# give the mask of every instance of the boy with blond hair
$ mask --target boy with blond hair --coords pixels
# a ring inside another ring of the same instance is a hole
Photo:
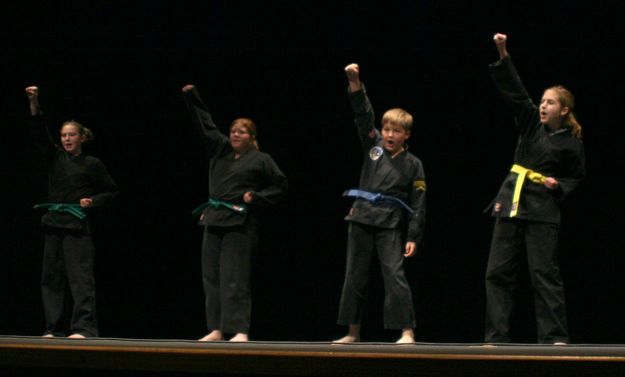
[[[376,129],[374,112],[359,75],[359,65],[350,63],[345,69],[349,83],[349,96],[364,154],[359,188],[347,191],[344,195],[355,199],[346,219],[349,223],[346,272],[337,324],[349,326],[348,334],[335,342],[343,344],[360,341],[360,327],[371,261],[374,253],[377,253],[381,266],[385,289],[384,314],[384,327],[390,329],[399,329],[403,332],[397,343],[414,343],[415,318],[410,287],[404,273],[403,258],[415,255],[418,243],[423,236],[425,213],[425,177],[421,161],[407,150],[406,140],[411,136],[412,116],[404,110],[398,108],[387,111],[383,116],[381,132]]]

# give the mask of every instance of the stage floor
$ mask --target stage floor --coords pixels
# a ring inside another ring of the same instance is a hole
[[[561,346],[526,344],[499,344],[419,343],[408,345],[381,343],[334,344],[330,342],[262,342],[256,341],[244,343],[218,342],[205,343],[192,340],[120,339],[105,338],[75,339],[14,336],[0,336],[0,373],[16,376],[44,372],[48,375],[132,376],[139,375],[187,375],[191,374],[245,376],[410,376],[414,375],[439,376],[625,376],[625,345],[598,345],[580,344]]]

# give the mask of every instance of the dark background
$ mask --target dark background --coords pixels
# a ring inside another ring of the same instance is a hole
[[[255,340],[323,341],[341,336],[346,329],[335,325],[345,265],[346,222],[342,221],[350,203],[341,197],[342,190],[358,185],[360,151],[346,94],[345,65],[357,61],[378,117],[389,107],[404,107],[416,117],[409,149],[423,161],[428,179],[427,235],[418,255],[405,263],[413,289],[418,325],[416,331],[418,341],[449,342],[478,342],[482,340],[484,297],[483,283],[493,220],[483,213],[511,164],[516,136],[512,118],[490,82],[487,65],[498,58],[491,37],[496,31],[509,34],[508,47],[531,95],[538,101],[545,87],[564,83],[577,97],[577,115],[582,125],[587,155],[588,178],[565,206],[560,254],[572,340],[578,343],[625,343],[625,268],[623,218],[624,209],[623,86],[624,7],[621,1],[551,2],[487,1],[483,2],[387,1],[365,5],[362,1],[156,1],[147,2],[73,1],[1,5],[0,33],[2,176],[3,199],[0,274],[0,334],[39,335],[44,329],[39,287],[42,242],[37,213],[30,208],[45,197],[45,177],[29,152],[32,143],[25,134],[27,103],[23,88],[38,84],[43,110],[54,125],[72,117],[94,130],[97,139],[85,150],[102,159],[121,189],[118,201],[98,216],[96,281],[101,335],[107,337],[195,339],[206,334],[200,273],[201,231],[189,212],[207,197],[207,160],[181,100],[180,87],[194,82],[223,129],[236,117],[247,116],[258,122],[260,148],[271,154],[290,180],[289,198],[265,213],[259,251],[254,260],[253,286],[254,304],[251,337]],[[382,330],[382,281],[376,268],[371,279],[371,301],[363,327],[363,341],[391,341],[399,334]],[[526,275],[520,292],[515,341],[535,342],[531,293]]]

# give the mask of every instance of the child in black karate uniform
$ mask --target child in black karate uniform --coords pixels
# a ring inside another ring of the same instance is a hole
[[[359,66],[351,63],[345,68],[349,83],[349,96],[355,116],[355,121],[363,149],[363,160],[359,189],[346,191],[346,196],[356,198],[347,218],[349,224],[346,273],[338,317],[338,324],[349,326],[348,334],[335,342],[343,343],[360,341],[360,326],[371,260],[376,252],[380,262],[385,287],[384,318],[384,328],[401,330],[402,334],[397,343],[414,343],[415,318],[410,287],[404,273],[403,258],[413,256],[423,235],[425,215],[425,178],[422,164],[419,159],[407,151],[406,140],[411,136],[412,116],[403,109],[392,109],[383,114],[381,134],[375,127],[374,112],[359,77]]]
[[[560,215],[560,204],[576,187],[585,175],[584,149],[581,140],[581,128],[573,113],[574,96],[561,85],[545,89],[539,107],[534,104],[522,84],[506,48],[507,36],[497,33],[493,38],[501,60],[489,65],[493,80],[504,99],[513,110],[519,135],[512,169],[503,183],[494,201],[492,215],[496,218],[486,276],[486,309],[485,342],[510,342],[510,318],[514,307],[513,293],[518,284],[517,273],[520,258],[526,253],[534,295],[538,343],[564,344],[569,341],[566,316],[564,289],[558,266],[557,255]]]
[[[234,334],[230,341],[248,341],[251,312],[251,289],[250,285],[251,257],[257,245],[258,231],[258,209],[274,204],[287,193],[287,179],[269,155],[258,150],[256,139],[256,125],[247,118],[237,119],[231,124],[229,138],[220,133],[194,85],[187,85],[181,89],[191,117],[207,147],[210,160],[209,179],[209,201],[196,212],[202,211],[202,220],[205,226],[202,248],[202,271],[205,296],[206,319],[209,333],[199,341],[224,340],[224,334]]]
[[[60,131],[62,148],[58,146],[53,140],[44,123],[38,99],[39,90],[34,85],[25,89],[29,99],[31,113],[30,126],[32,135],[47,158],[48,168],[48,202],[35,206],[49,210],[42,216],[42,223],[45,235],[41,285],[46,324],[45,337],[65,336],[69,333],[70,338],[98,337],[94,272],[94,248],[88,214],[91,209],[107,205],[117,195],[117,187],[100,160],[82,153],[82,145],[94,137],[89,129],[74,121],[64,122]],[[74,302],[68,329],[66,322],[69,316],[68,309],[70,300]]]

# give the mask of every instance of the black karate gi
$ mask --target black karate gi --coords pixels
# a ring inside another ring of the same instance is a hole
[[[247,207],[246,213],[240,213],[224,207],[215,208],[208,206],[203,213],[203,220],[205,228],[202,246],[202,269],[205,298],[206,320],[209,331],[217,329],[225,333],[249,333],[251,312],[250,265],[252,255],[257,245],[258,231],[258,209],[274,204],[287,193],[287,179],[269,155],[252,148],[236,159],[228,137],[220,133],[196,89],[183,95],[192,118],[206,144],[210,160],[209,177],[209,198]],[[253,192],[253,203],[244,205],[243,194],[249,191]]]
[[[77,333],[86,336],[98,336],[94,272],[94,249],[89,218],[80,219],[68,213],[48,211],[42,217],[45,241],[43,257],[41,285],[46,324],[45,334],[60,336]],[[37,115],[30,118],[30,131],[42,153],[47,156],[48,170],[48,203],[79,204],[81,198],[92,198],[92,206],[84,209],[87,213],[93,209],[108,204],[116,195],[118,190],[115,183],[100,160],[94,157],[83,154],[74,156],[66,152],[54,142],[41,116]],[[67,329],[69,301],[68,293],[71,293],[73,305],[69,326]]]
[[[384,316],[384,327],[390,329],[415,328],[415,319],[410,287],[404,273],[403,262],[404,245],[406,241],[419,242],[423,235],[425,215],[425,178],[422,164],[419,159],[405,150],[393,158],[383,147],[383,141],[375,125],[374,112],[364,89],[349,94],[349,98],[355,115],[355,121],[363,149],[363,163],[360,179],[359,190],[388,195],[402,200],[414,210],[413,214],[405,213],[400,207],[387,203],[374,203],[361,199],[356,199],[346,219],[349,223],[346,273],[337,322],[342,325],[360,324],[365,300],[371,260],[376,251],[381,265],[385,289]]]
[[[504,181],[494,201],[492,215],[496,218],[486,276],[486,295],[487,301],[485,338],[486,342],[509,342],[510,319],[513,309],[513,292],[518,284],[517,271],[521,256],[526,252],[534,294],[538,342],[543,343],[568,342],[568,335],[564,291],[557,260],[558,237],[560,220],[560,202],[574,190],[585,174],[585,161],[582,141],[573,136],[568,128],[553,130],[541,123],[539,109],[532,101],[522,84],[511,59],[508,57],[490,65],[493,82],[513,110],[519,135],[513,163],[542,174],[546,177],[555,177],[559,183],[559,188],[552,190],[526,179],[522,187],[517,216],[510,217],[513,195],[517,174],[510,172]]]

